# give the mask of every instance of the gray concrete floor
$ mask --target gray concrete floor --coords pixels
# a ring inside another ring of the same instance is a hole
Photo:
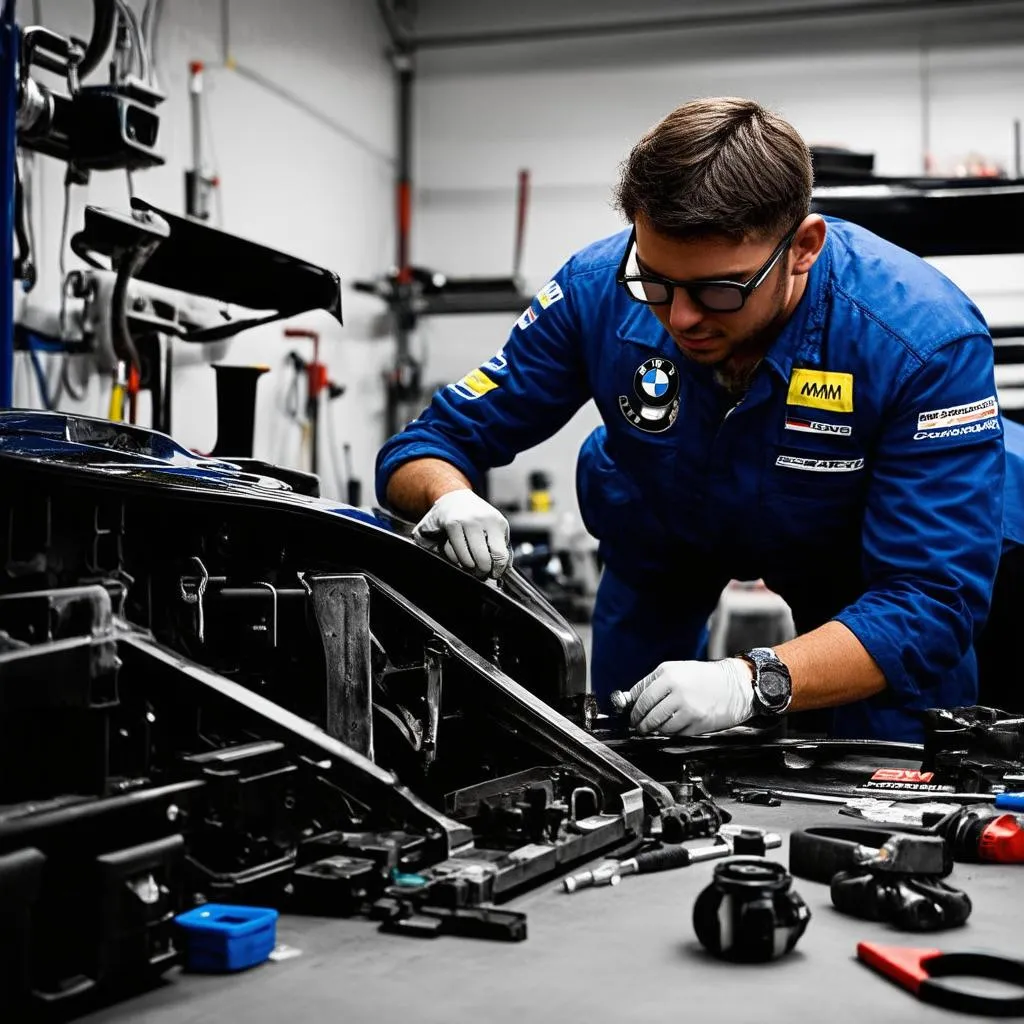
[[[160,989],[82,1019],[92,1024],[103,1022],[297,1024],[484,1021],[503,1024],[643,1021],[648,1024],[713,1021],[902,1022],[972,1019],[927,1006],[858,963],[854,957],[857,940],[952,950],[985,948],[1020,955],[1020,866],[960,865],[948,881],[968,891],[974,903],[973,917],[962,930],[936,935],[914,935],[845,917],[832,909],[827,886],[799,880],[794,884],[813,912],[807,931],[792,955],[767,965],[731,966],[711,958],[695,940],[691,919],[693,901],[711,878],[713,862],[665,873],[627,878],[619,885],[566,895],[555,881],[508,904],[529,914],[529,938],[519,945],[453,938],[421,939],[382,935],[366,920],[284,917],[277,939],[302,951],[301,956],[230,977],[192,976],[173,971]],[[792,803],[776,809],[729,804],[737,823],[785,830],[838,820],[833,807]],[[788,864],[786,846],[771,857]]]

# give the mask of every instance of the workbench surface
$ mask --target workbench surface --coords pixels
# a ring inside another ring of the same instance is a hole
[[[553,881],[506,904],[528,914],[528,940],[515,944],[448,937],[425,939],[379,934],[375,921],[282,916],[277,941],[302,950],[300,956],[230,976],[206,976],[170,971],[161,988],[86,1016],[81,1021],[210,1024],[319,1024],[415,1022],[526,1024],[594,1022],[781,1021],[809,1024],[967,1020],[971,1017],[927,1006],[854,960],[858,940],[943,950],[984,949],[1009,955],[1024,955],[1020,934],[1022,866],[958,865],[948,882],[969,892],[975,910],[964,929],[918,936],[846,917],[833,910],[827,886],[796,878],[794,886],[811,908],[812,918],[794,953],[766,965],[732,966],[707,955],[694,937],[690,912],[697,895],[711,878],[715,861],[663,873],[624,878],[621,884],[567,894]],[[830,806],[788,802],[778,809],[726,802],[736,824],[763,827],[783,833],[784,846],[768,854],[788,866],[787,831],[822,824],[857,824]]]

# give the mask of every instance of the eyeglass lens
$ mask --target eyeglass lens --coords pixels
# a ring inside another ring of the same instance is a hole
[[[693,285],[685,289],[692,298],[710,310],[726,312],[738,310],[743,304],[743,296],[741,288],[724,285]],[[644,278],[628,279],[624,282],[630,294],[635,300],[649,304],[665,304],[671,301],[671,288],[657,279]]]

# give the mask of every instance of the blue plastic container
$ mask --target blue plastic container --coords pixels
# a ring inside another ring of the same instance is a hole
[[[243,970],[266,961],[276,944],[276,925],[279,912],[270,908],[216,904],[207,904],[177,916],[175,921],[185,934],[185,965],[187,970],[201,972],[226,972]]]

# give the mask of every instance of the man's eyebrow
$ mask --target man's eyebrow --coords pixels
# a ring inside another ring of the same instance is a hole
[[[752,277],[756,271],[756,269],[731,270],[713,277],[695,278],[689,280],[695,282],[727,280],[736,283],[742,283]],[[643,271],[658,277],[662,277],[668,280],[673,280],[659,273],[644,263],[640,258],[638,252],[634,252],[635,257],[638,268]]]

